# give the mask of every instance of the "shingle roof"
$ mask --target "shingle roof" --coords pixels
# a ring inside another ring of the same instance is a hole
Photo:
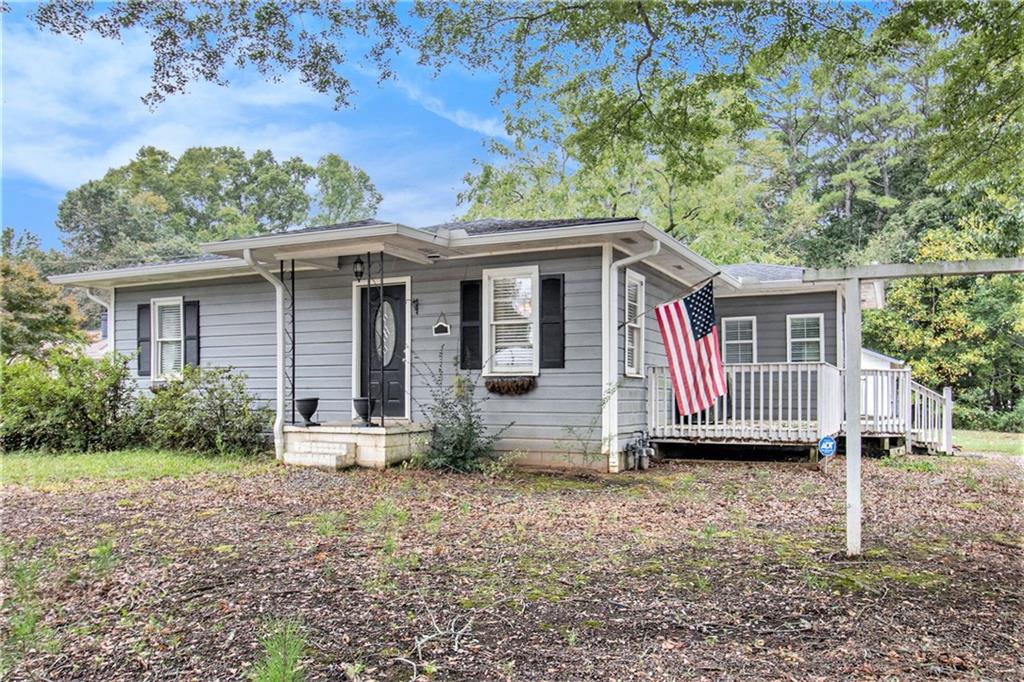
[[[538,220],[524,220],[488,218],[470,221],[457,221],[433,225],[422,228],[425,232],[436,233],[440,230],[465,230],[470,236],[566,227],[594,224],[604,224],[636,219],[628,217],[602,217],[600,218],[569,218]]]
[[[217,254],[202,254],[193,256],[186,256],[175,258],[169,258],[156,261],[142,262],[109,269],[119,272],[159,266],[195,263],[199,263],[222,260],[235,260],[229,257]]]
[[[348,222],[294,229],[290,229],[274,234],[282,235],[304,233],[324,231],[340,229],[347,229],[380,225],[390,225],[391,223],[374,219],[362,219],[364,220],[350,221]]]
[[[722,269],[728,274],[739,278],[756,279],[762,281],[779,281],[802,280],[804,268],[797,266],[779,265],[752,263],[723,265]]]

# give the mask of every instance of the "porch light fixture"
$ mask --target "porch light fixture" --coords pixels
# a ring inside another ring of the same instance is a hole
[[[355,278],[357,282],[361,281],[365,272],[365,266],[364,262],[361,257],[357,257],[353,264],[353,273]]]

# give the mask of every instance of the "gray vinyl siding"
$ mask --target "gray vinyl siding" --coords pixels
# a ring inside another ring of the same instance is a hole
[[[159,286],[117,288],[115,300],[116,351],[133,356],[137,350],[137,306],[159,297],[183,296],[187,300],[200,300],[200,363],[206,366],[234,366],[246,372],[248,388],[263,400],[273,401],[275,385],[275,362],[274,291],[266,281],[256,276],[246,276]],[[150,377],[136,377],[141,390],[148,390]],[[137,365],[133,357],[131,364],[134,376]]]
[[[454,373],[459,343],[460,281],[481,278],[484,268],[537,264],[541,274],[563,274],[565,283],[565,368],[540,370],[535,390],[523,396],[500,396],[487,393],[478,372],[467,373],[478,384],[476,393],[488,427],[496,430],[514,422],[498,445],[500,449],[557,452],[579,451],[581,438],[592,448],[601,438],[601,299],[600,249],[592,248],[449,261],[426,265],[385,258],[385,277],[411,277],[410,301],[418,302],[419,311],[411,314],[411,419],[425,421],[424,406],[429,402],[429,372],[441,368],[449,380]],[[275,380],[274,288],[259,277],[238,277],[218,280],[118,289],[116,299],[117,351],[127,354],[136,351],[136,306],[156,297],[177,296],[200,300],[201,364],[236,367],[247,374],[249,388],[265,401],[273,400]],[[347,421],[351,420],[352,342],[352,293],[351,258],[345,258],[340,271],[301,271],[296,273],[296,397],[319,396],[319,421]],[[450,336],[433,337],[432,328],[442,311],[453,328]],[[140,386],[145,389],[150,381],[141,377]]]
[[[644,353],[645,373],[648,368],[668,365],[653,307],[677,298],[685,291],[685,285],[666,276],[659,271],[641,263],[627,268],[645,276]],[[620,447],[624,447],[638,430],[647,430],[647,404],[646,379],[628,377],[624,376],[625,358],[625,331],[621,328],[618,332],[618,371],[621,383],[618,392],[618,431]],[[619,324],[625,320],[625,272],[619,276]]]
[[[787,315],[812,314],[822,313],[824,317],[824,360],[836,366],[837,335],[836,312],[836,292],[816,292],[804,294],[774,295],[717,298],[715,302],[717,318],[752,316],[756,318],[757,336],[757,362],[787,362]]]

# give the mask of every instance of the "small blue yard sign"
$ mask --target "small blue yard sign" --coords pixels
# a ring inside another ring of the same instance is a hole
[[[819,440],[818,447],[819,453],[824,457],[829,457],[834,455],[836,451],[836,440],[830,436],[824,436]]]

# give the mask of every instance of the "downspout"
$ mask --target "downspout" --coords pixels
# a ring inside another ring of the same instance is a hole
[[[274,276],[252,256],[251,249],[247,248],[243,252],[243,257],[245,261],[251,268],[274,286],[276,297],[276,313],[275,317],[276,337],[276,404],[275,417],[273,429],[276,459],[284,460],[285,383],[284,354],[285,344],[284,315],[284,283]]]
[[[607,449],[609,473],[619,472],[617,371],[618,359],[618,273],[623,268],[650,258],[661,252],[661,242],[656,240],[650,250],[614,261],[611,260],[612,246],[606,244],[603,262],[607,264],[603,273],[604,311],[605,329],[602,335],[603,344],[602,397],[602,442]]]

